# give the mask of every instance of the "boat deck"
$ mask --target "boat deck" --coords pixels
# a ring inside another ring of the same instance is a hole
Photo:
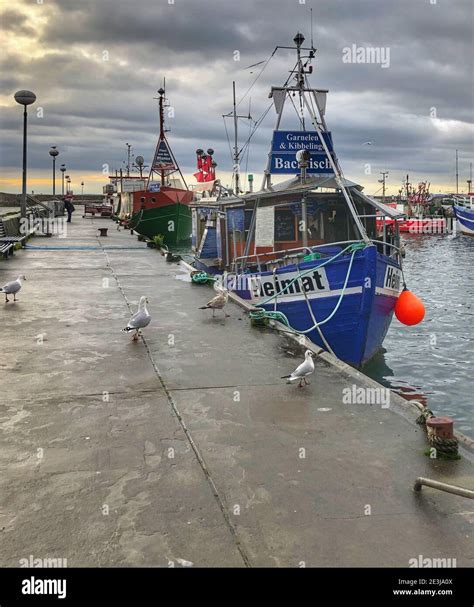
[[[427,446],[422,430],[412,422],[417,415],[395,405],[388,407],[343,403],[343,389],[375,385],[361,374],[318,358],[311,385],[301,390],[279,378],[293,370],[302,358],[295,345],[273,331],[252,328],[243,310],[230,302],[227,320],[199,308],[211,298],[212,290],[185,282],[185,269],[172,263],[106,219],[82,218],[77,210],[65,238],[31,239],[30,246],[66,248],[19,250],[13,259],[0,263],[0,283],[24,273],[27,277],[17,303],[3,304],[0,416],[3,425],[0,471],[0,566],[18,566],[20,558],[67,558],[67,566],[167,566],[190,561],[196,566],[409,566],[410,558],[456,558],[458,567],[473,565],[472,504],[467,499],[425,488],[418,495],[411,490],[416,477],[423,476],[473,488],[473,467],[469,455],[456,462],[432,460],[423,454]],[[121,331],[142,294],[148,296],[152,323],[144,332],[145,340],[135,343]],[[97,239],[97,228],[109,226],[109,237]]]

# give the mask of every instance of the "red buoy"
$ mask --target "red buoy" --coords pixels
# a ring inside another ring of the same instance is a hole
[[[409,326],[418,324],[422,321],[425,315],[425,309],[422,301],[413,293],[407,289],[404,289],[398,298],[395,305],[395,314],[398,320],[402,323]]]

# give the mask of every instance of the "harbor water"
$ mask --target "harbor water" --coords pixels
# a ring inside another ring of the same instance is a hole
[[[473,274],[474,238],[459,234],[451,236],[409,235],[404,236],[406,251],[404,270],[408,287],[423,300],[426,310],[425,320],[416,327],[405,327],[394,318],[384,343],[385,351],[371,361],[363,370],[370,377],[390,387],[405,397],[423,402],[437,415],[446,415],[455,419],[455,428],[474,439],[473,405],[474,335],[474,279]]]

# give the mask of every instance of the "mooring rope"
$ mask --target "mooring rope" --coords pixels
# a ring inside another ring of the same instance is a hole
[[[416,420],[416,423],[423,427],[423,428],[427,434],[427,439],[430,446],[434,448],[442,454],[449,456],[457,456],[458,453],[459,443],[457,438],[448,438],[437,435],[434,430],[427,425],[427,421],[432,418],[436,417],[432,411],[425,406]]]
[[[321,321],[313,320],[314,324],[310,327],[304,330],[299,330],[292,327],[288,319],[284,313],[279,311],[274,311],[270,312],[261,307],[279,295],[287,291],[291,285],[302,277],[314,271],[315,267],[309,269],[301,272],[278,292],[260,302],[260,305],[250,312],[249,316],[251,320],[257,323],[264,323],[268,319],[278,320],[291,329],[297,334],[304,335],[325,324],[331,320],[337,312],[343,300],[349,279],[355,255],[357,251],[365,248],[366,244],[363,242],[357,242],[350,245],[316,267],[318,269],[331,263],[347,251],[351,251],[351,256],[342,290],[335,307],[329,316]],[[310,302],[306,300],[307,305],[310,306]]]

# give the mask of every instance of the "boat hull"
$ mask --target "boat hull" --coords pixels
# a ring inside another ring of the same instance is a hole
[[[159,192],[147,191],[138,191],[131,194],[133,202],[132,213],[129,224],[136,232],[151,239],[158,234],[164,236],[164,242],[168,247],[186,243],[191,240],[192,224],[192,217],[189,205],[193,199],[193,193],[183,189],[167,187],[162,187]]]
[[[130,220],[130,224],[136,232],[151,239],[156,235],[160,234],[164,236],[164,243],[168,246],[172,246],[189,242],[191,237],[191,214],[189,206],[178,203],[152,209],[145,209],[134,214]]]
[[[299,331],[306,331],[315,324],[308,308],[309,303],[313,314],[327,342],[337,357],[356,367],[361,367],[379,351],[391,323],[395,304],[401,289],[401,271],[395,260],[378,253],[375,246],[369,246],[355,253],[346,289],[344,285],[350,264],[351,255],[344,255],[323,268],[319,268],[324,259],[304,263],[298,266],[287,266],[276,271],[250,275],[241,275],[244,288],[237,283],[236,293],[240,297],[265,310],[282,312],[288,320],[291,327]],[[302,272],[308,272],[305,279],[300,278],[282,296],[265,303],[269,295],[284,288],[287,283]],[[315,344],[327,350],[326,345],[316,328],[304,334]],[[257,280],[248,284],[248,276],[255,276]]]
[[[464,235],[474,236],[474,209],[469,209],[465,207],[454,205],[454,209],[455,215],[459,223],[460,230]]]

